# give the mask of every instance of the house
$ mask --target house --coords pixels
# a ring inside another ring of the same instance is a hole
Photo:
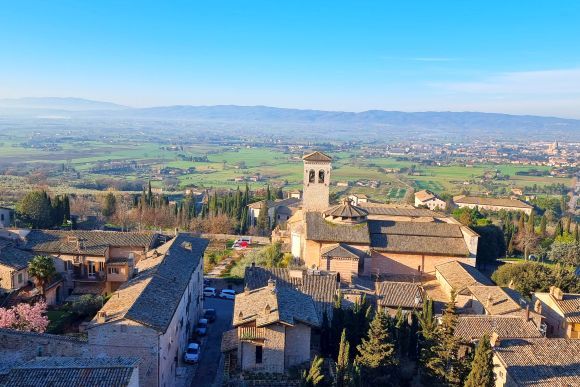
[[[509,211],[516,211],[523,212],[528,215],[532,212],[534,207],[517,199],[499,198],[477,197],[470,197],[461,195],[453,198],[454,203],[460,208],[477,208],[490,211],[498,211],[502,210]]]
[[[19,289],[27,285],[29,280],[28,271],[28,264],[34,256],[33,253],[16,248],[13,242],[6,240],[0,240],[0,292],[8,292]]]
[[[422,190],[415,193],[415,207],[425,206],[431,210],[439,209],[444,210],[446,207],[446,202],[440,199],[437,195],[432,192],[428,190]]]
[[[139,387],[139,359],[119,357],[113,358],[85,358],[63,357],[39,357],[35,359],[9,369],[5,375],[0,374],[0,385],[4,386],[23,387],[33,386],[38,387],[65,386],[102,386]]]
[[[150,232],[81,231],[37,230],[32,230],[24,236],[24,242],[18,247],[36,254],[43,254],[53,256],[56,270],[63,275],[65,287],[69,295],[78,293],[109,294],[116,290],[121,284],[132,277],[136,263],[150,250],[159,244],[166,237]]]
[[[435,276],[445,294],[450,298],[452,293],[455,292],[456,300],[456,305],[460,308],[465,307],[471,300],[471,295],[468,289],[469,286],[477,285],[490,286],[494,283],[474,267],[457,261],[452,261],[439,265],[435,266]]]
[[[451,261],[460,261],[475,267],[478,235],[454,219],[427,209],[363,202],[356,205],[348,198],[344,198],[339,205],[329,206],[329,188],[331,173],[331,158],[320,152],[314,152],[303,157],[304,165],[304,192],[301,209],[296,211],[287,222],[286,241],[295,259],[303,263],[306,267],[339,272],[342,280],[348,281],[353,275],[368,276],[372,275],[433,276],[437,265]]]
[[[522,309],[516,299],[519,298],[515,291],[507,288],[503,288],[499,286],[486,286],[476,285],[467,287],[469,293],[471,296],[471,302],[470,309],[476,314],[498,315],[517,314],[521,313]]]
[[[135,266],[137,273],[135,277],[119,287],[99,311],[88,327],[88,343],[95,357],[109,357],[124,356],[141,358],[139,381],[142,386],[173,386],[176,382],[178,359],[182,358],[192,330],[202,313],[203,267],[203,254],[208,244],[207,240],[181,233],[168,242],[148,252]]]
[[[580,368],[578,356],[580,352],[580,340],[536,338],[497,339],[492,337],[494,372],[496,379],[495,384],[499,387],[531,386],[554,387],[580,386]]]
[[[248,205],[248,221],[251,226],[257,226],[258,219],[265,202],[268,213],[268,221],[270,227],[284,223],[301,207],[301,201],[299,198],[291,197],[290,198],[255,202]]]
[[[377,283],[375,286],[376,290],[377,305],[379,309],[388,313],[394,317],[396,314],[399,308],[404,312],[411,312],[422,309],[422,305],[424,296],[424,292],[419,283],[398,282],[384,281]]]
[[[547,326],[547,332],[548,337],[563,337],[573,339],[580,339],[580,294],[565,293],[560,289],[556,287],[550,287],[550,292],[537,292],[532,295],[532,303],[536,312],[542,315]]]
[[[302,191],[300,190],[292,190],[287,192],[287,198],[291,198],[302,199]]]
[[[348,197],[352,202],[355,206],[357,206],[363,203],[368,203],[369,200],[367,195],[358,193],[354,193],[356,194],[350,194]]]
[[[7,228],[11,226],[13,222],[12,218],[13,214],[13,210],[9,208],[5,207],[0,207],[0,229],[5,228]]]
[[[236,296],[232,323],[237,337],[237,364],[239,369],[243,371],[258,372],[283,373],[291,367],[311,361],[311,350],[312,328],[320,328],[322,324],[318,316],[313,299],[307,295],[289,286],[276,287],[276,280],[270,279],[267,286],[251,290],[247,286],[244,292]]]

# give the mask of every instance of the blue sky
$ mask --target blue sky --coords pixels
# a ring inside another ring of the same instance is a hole
[[[49,96],[71,96],[110,101],[133,106],[184,104],[204,105],[223,104],[256,105],[358,111],[373,109],[414,111],[435,110],[468,110],[580,117],[580,1],[574,1],[271,1],[34,1],[1,1],[0,24],[0,97]]]

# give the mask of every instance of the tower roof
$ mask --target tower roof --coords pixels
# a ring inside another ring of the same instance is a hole
[[[317,151],[316,151],[303,156],[303,160],[306,161],[329,162],[333,160],[331,157],[321,152]]]
[[[341,204],[331,207],[324,212],[324,216],[329,217],[346,219],[344,218],[357,218],[357,219],[366,217],[368,215],[368,211],[360,207],[353,205],[351,200],[348,198],[344,198]]]

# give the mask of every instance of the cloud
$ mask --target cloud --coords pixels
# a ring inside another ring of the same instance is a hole
[[[484,94],[527,94],[537,97],[543,95],[551,95],[555,94],[562,95],[580,95],[580,68],[574,68],[570,69],[559,69],[536,71],[508,72],[495,74],[480,80],[463,82],[453,82],[433,84],[433,86],[456,92]]]

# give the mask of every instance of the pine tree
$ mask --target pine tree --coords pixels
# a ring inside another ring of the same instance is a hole
[[[347,387],[350,379],[350,360],[349,362],[350,345],[346,338],[346,331],[344,328],[342,331],[339,347],[338,357],[335,365],[336,371],[336,376],[335,387]]]
[[[423,306],[421,311],[416,314],[417,316],[421,335],[426,339],[431,339],[435,334],[435,330],[437,326],[433,313],[433,301],[427,297],[423,301]]]
[[[386,313],[381,312],[377,312],[374,317],[370,325],[367,337],[363,339],[361,344],[357,346],[358,354],[355,359],[362,369],[363,379],[370,383],[380,381],[384,383],[391,378],[393,372],[392,368],[397,362],[395,356],[395,348],[390,333],[392,329],[390,318]]]
[[[471,369],[464,387],[494,387],[495,383],[493,358],[493,353],[488,336],[486,334],[479,342],[475,352],[475,356],[473,360]]]

